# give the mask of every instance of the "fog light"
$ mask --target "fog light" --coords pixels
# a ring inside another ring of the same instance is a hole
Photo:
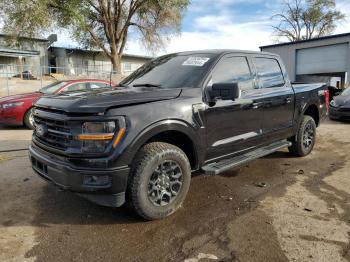
[[[83,183],[84,185],[97,186],[105,186],[109,185],[111,181],[110,176],[97,176],[85,175],[83,179]]]

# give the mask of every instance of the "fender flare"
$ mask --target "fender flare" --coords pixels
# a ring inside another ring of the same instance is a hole
[[[314,101],[309,101],[311,102],[301,104],[299,108],[297,109],[298,114],[298,118],[296,120],[295,130],[296,132],[298,128],[301,121],[301,117],[305,115],[305,113],[309,107],[314,106],[317,108],[318,117],[320,118],[320,113],[318,103]]]
[[[170,131],[174,131],[179,132],[186,136],[191,140],[193,144],[193,148],[195,156],[195,160],[198,165],[199,161],[199,152],[201,149],[198,133],[197,135],[195,128],[186,122],[176,119],[166,119],[168,120],[163,120],[152,124],[148,126],[138,133],[127,148],[125,152],[128,156],[129,162],[133,162],[132,161],[139,150],[143,145],[153,137],[163,132]]]

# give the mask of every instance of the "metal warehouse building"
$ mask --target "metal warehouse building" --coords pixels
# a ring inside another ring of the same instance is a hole
[[[285,64],[290,77],[293,82],[302,82],[306,81],[313,82],[326,82],[334,86],[341,87],[350,86],[350,33],[342,34],[329,36],[315,39],[265,46],[260,47],[261,51],[275,53],[281,56]]]

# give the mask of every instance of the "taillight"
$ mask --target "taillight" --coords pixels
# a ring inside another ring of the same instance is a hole
[[[330,102],[330,95],[329,90],[324,90],[325,103],[326,103],[327,108],[329,108]]]

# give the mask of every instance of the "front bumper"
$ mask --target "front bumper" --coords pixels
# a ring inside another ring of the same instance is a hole
[[[63,158],[59,158],[43,150],[32,145],[29,149],[29,156],[34,172],[44,179],[51,182],[60,188],[64,190],[72,191],[89,200],[103,206],[119,207],[125,203],[125,193],[127,186],[127,179],[130,171],[129,167],[122,167],[110,169],[100,169],[84,167],[74,167],[67,164]],[[89,179],[87,179],[92,177],[97,178],[102,178],[103,184],[91,184]]]
[[[21,125],[23,124],[23,120],[19,115],[12,112],[7,112],[1,109],[0,110],[0,124],[5,125]]]
[[[346,111],[343,109],[335,108],[331,107],[329,113],[330,118],[333,119],[346,120],[350,120],[350,109],[346,110]]]
[[[17,107],[9,108],[5,109],[0,107],[0,124],[7,125],[23,125],[23,121],[24,113],[29,109],[23,106],[19,106]]]

